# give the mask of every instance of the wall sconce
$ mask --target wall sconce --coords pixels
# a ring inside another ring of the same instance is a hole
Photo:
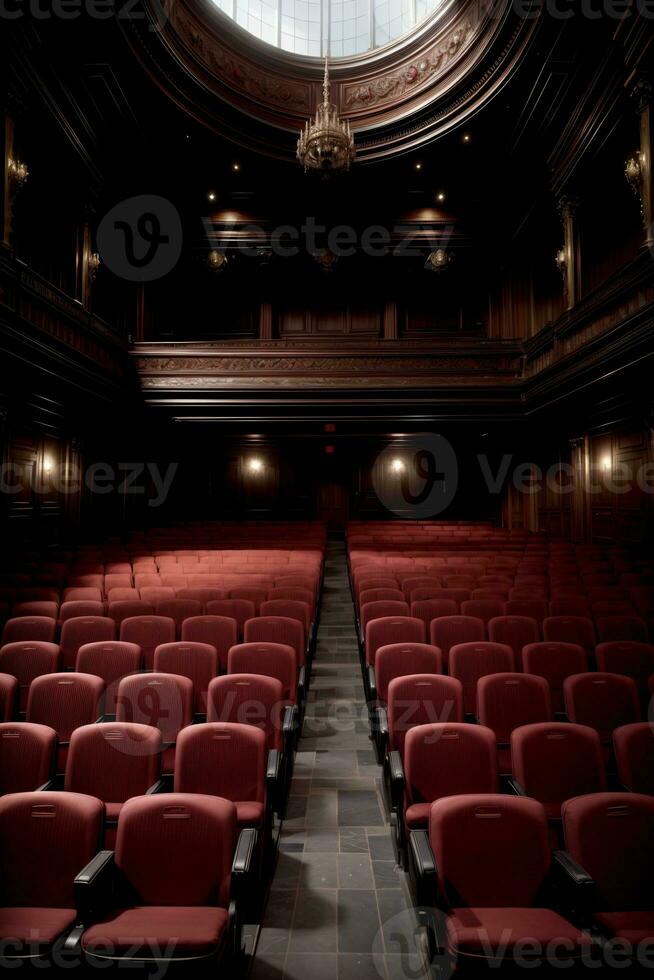
[[[22,188],[30,176],[27,164],[9,157],[7,167],[10,183],[17,189]]]
[[[405,464],[403,460],[399,458],[396,458],[391,461],[390,468],[392,473],[398,475],[404,472],[406,468]]]
[[[610,455],[606,455],[601,458],[600,465],[603,472],[610,472],[612,468],[612,458]]]
[[[444,249],[440,248],[431,252],[427,258],[425,265],[425,269],[429,271],[440,272],[447,268],[453,260],[455,256],[451,253],[449,253]]]
[[[213,250],[208,253],[207,259],[207,263],[210,269],[215,272],[222,272],[225,268],[229,261],[227,256],[225,253],[218,250]]]
[[[257,457],[251,457],[247,462],[247,468],[250,473],[254,474],[258,474],[262,472],[264,467],[263,461]]]
[[[43,469],[44,473],[48,474],[52,472],[53,468],[53,462],[52,458],[48,455],[44,455],[43,460]]]
[[[564,278],[565,278],[567,269],[567,257],[565,248],[561,248],[556,255],[555,260],[557,267]]]
[[[643,174],[642,176],[641,155],[639,150],[625,162],[625,176],[633,192],[637,197],[641,197]]]
[[[88,262],[88,268],[89,278],[92,283],[95,279],[98,271],[101,264],[100,255],[96,252],[89,253]]]

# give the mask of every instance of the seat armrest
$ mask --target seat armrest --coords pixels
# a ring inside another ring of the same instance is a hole
[[[269,790],[278,783],[281,773],[282,758],[280,752],[275,749],[271,749],[268,754],[266,774],[266,780]]]
[[[377,700],[377,690],[375,672],[373,666],[369,665],[367,667],[367,680],[369,700],[374,704]]]
[[[292,741],[295,735],[298,719],[298,711],[297,706],[288,706],[285,710],[283,720],[282,730],[284,743],[287,751],[291,751]]]
[[[516,796],[522,797],[526,797],[527,794],[524,788],[514,777],[511,776],[506,778],[506,784],[509,788],[512,794]]]
[[[161,777],[156,782],[151,785],[146,791],[144,795],[148,796],[158,794],[164,792],[165,782]]]
[[[301,705],[306,695],[306,666],[302,665],[299,670],[298,675],[297,690],[298,688],[298,701]]]
[[[575,888],[582,888],[587,889],[594,887],[595,883],[593,879],[583,867],[583,866],[576,861],[568,851],[562,850],[555,850],[553,854],[555,869],[563,878],[568,880]]]
[[[74,892],[76,908],[81,919],[87,918],[91,912],[102,906],[111,898],[114,870],[114,850],[103,850],[98,852],[84,868],[79,872],[74,881]]]
[[[553,887],[557,890],[560,896],[560,903],[568,914],[573,916],[582,925],[589,925],[595,897],[595,882],[582,866],[566,851],[558,850],[553,853],[551,873]]]
[[[232,866],[232,896],[237,902],[248,886],[247,880],[251,873],[253,866],[253,859],[257,842],[257,831],[251,827],[241,830],[238,840]]]
[[[49,791],[53,790],[56,784],[55,779],[49,779],[44,783],[36,788],[35,792]]]
[[[411,832],[409,838],[409,870],[415,893],[416,906],[430,907],[436,905],[437,870],[427,831],[420,830]]]
[[[401,817],[404,799],[405,781],[405,777],[402,760],[399,752],[395,750],[388,753],[388,760],[390,787],[391,803],[392,807],[397,810],[398,817]]]
[[[377,709],[376,715],[377,719],[377,730],[375,735],[380,761],[385,757],[389,737],[388,718],[386,708],[382,706]]]

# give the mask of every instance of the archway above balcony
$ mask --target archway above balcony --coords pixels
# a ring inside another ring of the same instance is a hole
[[[329,59],[332,82],[331,98],[355,132],[358,161],[364,163],[411,150],[461,127],[497,95],[519,64],[536,27],[538,19],[521,17],[511,0],[496,0],[490,5],[482,0],[423,0],[432,12],[403,35],[379,47],[374,44],[375,22],[367,22],[369,45],[365,51]],[[178,0],[163,12],[158,0],[143,0],[148,18],[125,21],[123,27],[135,53],[166,93],[195,119],[244,148],[283,159],[293,160],[298,131],[322,98],[323,65],[320,58],[288,51],[252,35],[219,8],[217,2],[235,5],[246,0]],[[289,0],[269,0],[274,6]],[[317,0],[319,5],[336,0]]]

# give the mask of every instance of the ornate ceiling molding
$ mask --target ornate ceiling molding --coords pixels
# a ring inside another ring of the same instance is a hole
[[[418,145],[463,125],[510,77],[536,30],[538,18],[520,18],[509,0],[500,0],[490,5],[484,0],[466,0],[459,4],[449,3],[407,38],[353,59],[337,59],[332,65],[332,97],[342,115],[349,120],[356,134],[359,160],[372,160]],[[122,25],[131,46],[155,81],[173,100],[206,126],[249,149],[287,159],[294,158],[297,131],[321,99],[322,67],[316,59],[292,55],[258,41],[238,27],[207,0],[179,0],[171,6],[166,19],[157,18],[156,0],[142,0],[149,19],[129,19]]]

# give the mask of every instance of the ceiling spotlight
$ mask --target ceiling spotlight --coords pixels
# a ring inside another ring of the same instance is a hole
[[[254,457],[249,459],[247,465],[248,470],[252,473],[260,473],[263,469],[263,462],[259,457]]]
[[[215,192],[211,191],[207,195],[208,200],[212,202],[216,200],[216,196]]]
[[[234,162],[232,165],[232,170],[235,172],[239,172],[241,168],[241,166],[239,162]]]
[[[402,459],[396,458],[391,461],[391,471],[396,474],[399,474],[405,471],[405,465]]]
[[[440,202],[444,202],[446,198],[446,196],[444,192],[440,192],[437,196],[437,200]]]
[[[419,161],[414,164],[414,168],[416,171],[420,171],[422,168],[422,162],[419,162]]]
[[[467,134],[467,133],[463,135],[463,142],[465,143],[469,143],[471,142],[471,138],[470,134]]]

